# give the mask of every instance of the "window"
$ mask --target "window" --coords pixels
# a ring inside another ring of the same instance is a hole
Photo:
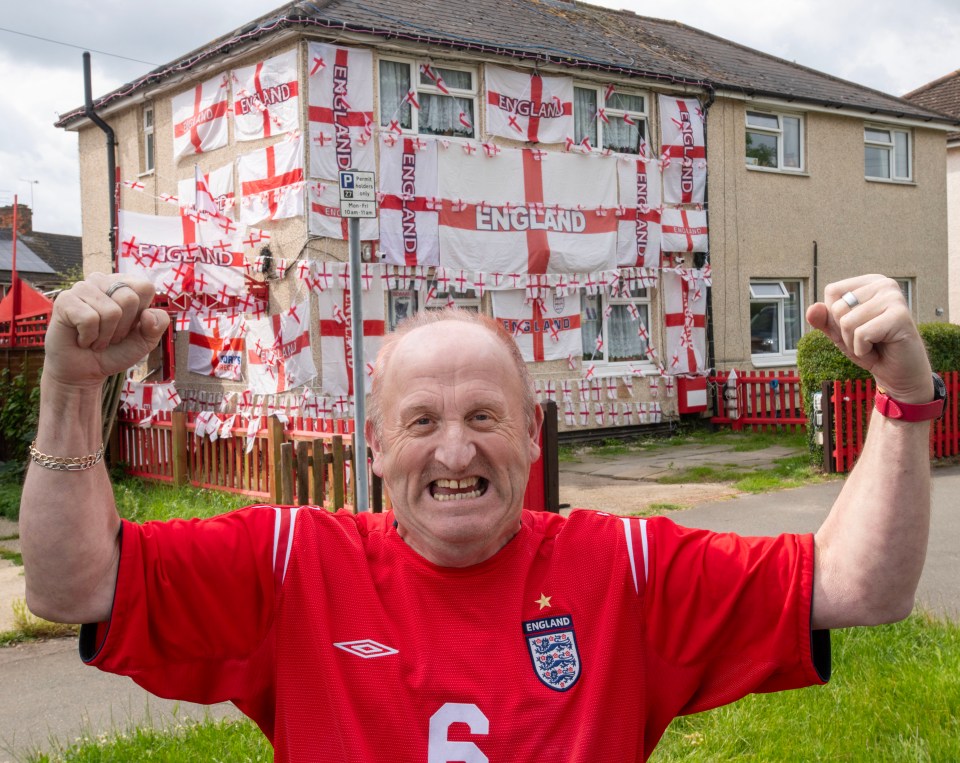
[[[152,105],[144,106],[142,113],[143,117],[143,151],[141,159],[142,172],[145,173],[153,172],[155,165],[154,119],[154,109]]]
[[[864,129],[865,152],[865,177],[873,179],[883,179],[899,181],[908,181],[912,179],[910,135],[908,131],[868,125]]]
[[[393,289],[388,291],[388,330],[393,331],[402,320],[421,309],[434,310],[444,309],[452,301],[455,307],[479,313],[480,305],[480,298],[476,296],[473,289],[469,289],[463,294],[452,291],[438,291],[437,281],[427,281],[419,292],[414,289]],[[427,306],[427,295],[431,296]]]
[[[746,111],[746,162],[749,167],[761,167],[789,171],[803,171],[803,166],[803,124],[800,116],[774,113]]]
[[[421,134],[472,138],[476,137],[476,72],[472,69],[441,66],[425,61],[421,62],[380,59],[379,64],[380,126],[388,129],[399,127],[402,131]]]
[[[591,295],[583,293],[581,307],[581,327],[584,362],[616,363],[620,362],[649,363],[647,355],[650,308],[649,291],[641,288],[634,297],[609,297],[603,294]],[[604,340],[598,349],[598,338],[601,334]]]
[[[575,140],[580,144],[586,137],[593,148],[598,147],[620,153],[633,154],[639,153],[641,142],[647,138],[647,126],[646,99],[644,95],[616,90],[611,91],[603,106],[606,89],[591,87],[574,87],[574,100]]]
[[[802,283],[798,280],[758,280],[750,282],[750,326],[751,352],[754,360],[774,362],[780,360],[795,362],[797,344],[803,332],[803,310]]]
[[[913,279],[909,278],[895,278],[894,280],[897,282],[902,292],[908,306],[911,311],[913,310]]]

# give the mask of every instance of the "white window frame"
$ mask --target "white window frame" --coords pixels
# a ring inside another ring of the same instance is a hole
[[[778,112],[757,108],[745,110],[745,135],[752,132],[774,137],[777,142],[776,167],[761,166],[750,161],[756,162],[756,158],[747,156],[745,147],[745,159],[747,168],[754,170],[799,174],[805,172],[805,121],[803,115],[796,113]],[[785,136],[784,119],[795,119],[798,123],[797,137],[798,141],[798,167],[785,166],[784,159]],[[777,124],[775,128],[770,126],[751,124],[750,118],[753,114],[777,119]]]
[[[643,98],[644,111],[635,111],[611,108],[605,105],[604,95],[608,86],[574,82],[574,88],[593,91],[596,95],[597,109],[593,118],[597,135],[597,144],[591,148],[601,151],[605,149],[604,127],[605,123],[599,116],[599,109],[604,109],[605,116],[621,118],[628,114],[636,121],[641,130],[641,136],[644,142],[650,145],[650,127],[649,120],[650,94],[645,91],[615,87],[611,95],[618,93],[623,95]],[[625,153],[629,155],[636,155],[637,151],[629,152],[616,151],[619,153]],[[574,135],[578,143],[583,136]],[[573,103],[576,109],[576,96]],[[576,112],[574,118],[576,125]]]
[[[155,119],[156,114],[153,104],[147,104],[143,106],[141,120],[143,139],[143,158],[142,165],[143,169],[141,174],[146,175],[154,172],[156,160],[155,128],[156,124]]]
[[[786,335],[784,306],[790,297],[790,292],[787,288],[786,283],[796,284],[799,303],[797,313],[800,326],[799,340],[806,333],[805,310],[805,284],[803,279],[797,278],[774,279],[770,278],[752,278],[749,283],[750,304],[777,305],[777,332],[781,345],[778,352],[764,353],[755,353],[751,347],[751,361],[756,367],[796,365],[797,353],[796,348],[784,350],[782,344]],[[772,293],[762,293],[756,286],[773,286]],[[748,324],[748,333],[751,337],[752,346],[752,329]]]
[[[448,292],[436,291],[432,298],[430,305],[426,306],[427,297],[431,289],[436,288],[436,280],[425,280],[423,286],[419,289],[409,288],[389,289],[387,293],[387,327],[390,332],[396,329],[395,308],[396,300],[401,297],[411,300],[411,309],[407,315],[411,315],[422,310],[437,310],[444,309],[452,297],[455,308],[481,312],[481,298],[477,296],[474,289],[469,287],[465,293],[459,293],[452,289]]]
[[[625,372],[632,368],[641,371],[644,375],[660,373],[647,355],[635,360],[608,360],[609,340],[607,305],[623,305],[634,304],[639,308],[645,308],[646,312],[645,326],[648,332],[647,346],[656,346],[653,341],[654,331],[652,324],[653,309],[650,289],[635,289],[633,296],[611,297],[601,290],[597,295],[589,295],[585,291],[581,291],[581,330],[586,319],[587,300],[596,296],[598,301],[598,310],[601,323],[601,332],[604,339],[601,358],[590,357],[585,353],[582,360],[585,365],[593,364],[599,369]]]
[[[869,180],[893,182],[913,182],[913,142],[911,130],[896,128],[890,125],[865,123],[864,128],[864,164],[865,178]],[[888,155],[889,176],[867,174],[866,151],[870,149],[885,151]],[[899,147],[895,138],[899,135],[905,137],[907,170],[906,176],[897,174],[897,160]],[[875,137],[868,137],[869,131],[889,133],[889,140],[885,141]]]
[[[898,283],[907,303],[909,309],[912,313],[914,309],[914,298],[915,280],[910,277],[895,277],[894,280]]]
[[[385,132],[394,116],[383,114],[383,100],[381,96],[380,63],[385,62],[404,65],[408,67],[410,81],[418,96],[423,93],[443,97],[458,97],[473,100],[473,122],[471,135],[456,134],[447,136],[430,133],[421,133],[425,135],[451,139],[474,140],[479,138],[478,122],[479,118],[478,90],[479,80],[478,68],[470,65],[425,59],[415,59],[397,56],[380,56],[377,62],[377,91],[380,129]],[[428,65],[432,68],[438,68],[466,72],[471,75],[472,89],[457,88],[443,82],[450,94],[443,93],[433,82],[421,83],[421,65]],[[401,126],[402,134],[420,135],[419,120],[419,110],[410,104],[411,124],[409,128]]]

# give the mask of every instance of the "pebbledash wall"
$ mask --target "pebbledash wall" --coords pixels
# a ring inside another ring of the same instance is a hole
[[[706,113],[710,255],[713,277],[711,316],[716,368],[791,367],[789,352],[769,362],[751,353],[751,279],[799,280],[804,307],[821,296],[827,282],[865,272],[880,272],[910,280],[915,314],[919,320],[942,320],[936,311],[947,306],[945,139],[942,129],[930,129],[920,122],[908,124],[913,140],[913,177],[910,183],[874,182],[864,178],[864,121],[883,125],[885,120],[796,104],[756,101],[720,91]],[[301,125],[307,125],[306,38],[286,34],[244,49],[243,55],[216,60],[216,64],[190,72],[188,77],[157,87],[100,113],[117,132],[120,177],[143,182],[143,194],[121,189],[122,209],[153,214],[176,214],[176,210],[156,198],[162,193],[176,194],[178,180],[193,176],[195,162],[205,173],[284,137],[241,143],[234,140],[232,119],[228,146],[210,153],[173,160],[171,97],[217,74],[299,47]],[[85,272],[111,270],[104,134],[88,122],[78,125]],[[803,116],[803,172],[766,171],[746,166],[745,123],[747,110],[789,111]],[[307,237],[307,217],[257,224],[273,235],[269,245],[274,257],[293,261],[302,249],[307,260],[347,261],[347,242]],[[594,72],[572,72],[577,83],[615,84],[647,92],[649,143],[660,148],[657,93],[706,99],[704,91],[667,90],[648,81],[599,78]],[[439,48],[404,51],[404,43],[392,42],[388,54],[428,58],[437,64],[460,62],[477,66],[477,138],[485,138],[484,62]],[[185,332],[176,339],[177,387],[209,392],[242,390],[244,385],[187,372]],[[618,402],[660,402],[664,418],[677,417],[676,399],[662,382],[655,398],[648,377],[636,378],[632,391],[618,383]],[[154,108],[155,170],[139,176],[143,152],[142,111],[146,103]],[[269,281],[270,313],[289,307],[298,287],[292,267],[283,280]],[[530,364],[537,382],[568,380],[580,375],[563,360]],[[650,328],[652,344],[661,351],[665,344],[659,288],[651,291]],[[310,335],[317,368],[321,369],[315,298]],[[599,427],[592,411],[586,424],[565,422],[561,404],[560,430]],[[597,369],[602,376],[629,374],[624,365]],[[489,291],[482,299],[482,311],[491,314]],[[496,137],[498,146],[526,146]],[[543,75],[561,72],[541,65]],[[693,267],[693,256],[687,254],[684,265]],[[365,47],[355,41],[342,41],[346,46]],[[814,273],[814,245],[820,266]],[[511,67],[510,58],[495,63]]]

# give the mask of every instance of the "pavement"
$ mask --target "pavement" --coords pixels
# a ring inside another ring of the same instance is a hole
[[[94,736],[144,725],[167,726],[189,718],[234,716],[239,714],[231,705],[204,706],[160,700],[139,689],[132,681],[83,666],[78,657],[76,637],[0,648],[0,763],[18,763],[30,753],[68,745],[83,735]],[[716,495],[722,500],[710,500],[670,514],[680,524],[750,535],[769,535],[784,532],[812,532],[819,526],[843,485],[840,480],[772,493],[729,497],[729,489]],[[780,448],[738,453],[725,446],[696,446],[663,449],[650,454],[633,453],[615,457],[592,457],[561,464],[561,498],[564,484],[587,480],[617,485],[635,496],[656,484],[651,481],[666,471],[704,464],[734,464],[759,469],[769,467],[775,459],[797,452]],[[960,619],[960,589],[955,582],[960,565],[960,501],[960,465],[934,468],[932,529],[927,561],[919,587],[918,606],[935,614]],[[14,598],[23,596],[23,580],[19,568],[0,560],[0,630],[6,629],[3,618]],[[0,539],[16,534],[16,524],[0,522]]]

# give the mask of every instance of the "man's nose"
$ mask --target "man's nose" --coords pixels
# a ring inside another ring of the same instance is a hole
[[[455,424],[445,423],[439,435],[439,440],[435,453],[436,460],[445,467],[452,472],[458,472],[464,470],[473,460],[475,453],[475,446],[469,429],[461,424]]]

